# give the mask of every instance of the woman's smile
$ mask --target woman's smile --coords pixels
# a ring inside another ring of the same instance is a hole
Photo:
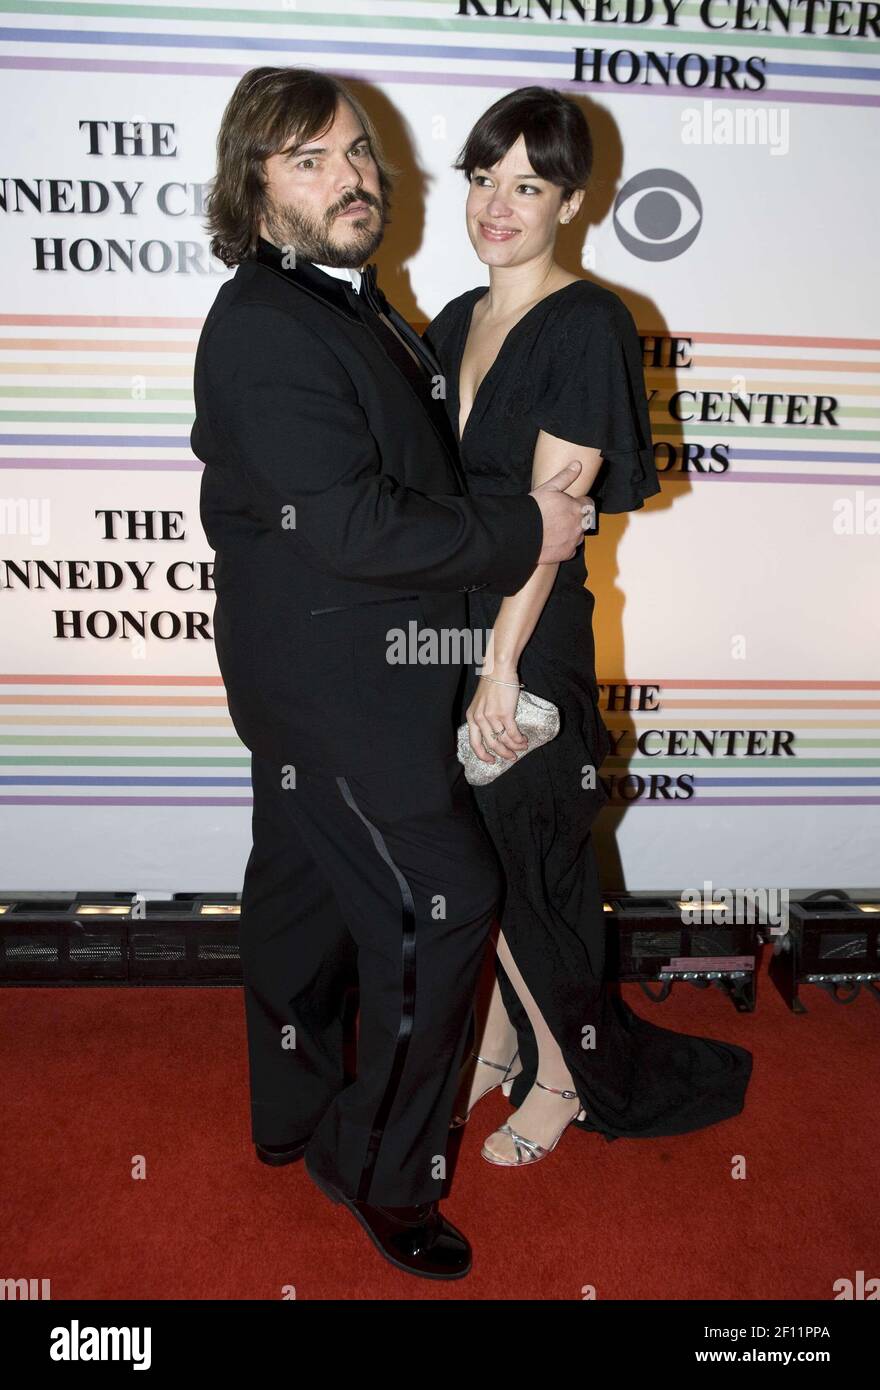
[[[519,229],[511,228],[507,228],[494,223],[483,222],[478,219],[478,226],[482,235],[488,240],[495,242],[501,242],[509,240],[517,234]]]

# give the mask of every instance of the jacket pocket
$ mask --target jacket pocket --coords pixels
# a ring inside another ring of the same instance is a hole
[[[364,632],[382,631],[385,627],[392,626],[397,620],[390,616],[394,610],[406,611],[405,616],[411,616],[418,603],[418,595],[402,595],[389,598],[373,599],[313,608],[299,622],[309,640],[319,643],[330,643],[345,639],[351,640]]]
[[[461,663],[451,645],[443,641],[443,631],[428,623],[421,600],[415,597],[401,599],[395,605],[376,606],[361,616],[360,625],[353,638],[355,677],[359,705],[364,719],[381,724],[391,719],[403,721],[410,729],[426,718],[430,721],[444,714],[443,706],[447,704],[450,724],[452,697],[447,698],[447,687],[455,688],[460,675]]]
[[[412,594],[375,599],[356,601],[347,604],[309,609],[310,616],[315,617],[357,609],[380,605],[384,605],[418,599],[418,594]]]

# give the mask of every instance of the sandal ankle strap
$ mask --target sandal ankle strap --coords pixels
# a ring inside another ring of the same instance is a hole
[[[535,1084],[542,1089],[546,1090],[561,1096],[566,1099],[578,1099],[577,1092],[572,1090],[562,1090],[548,1086],[536,1080]]]
[[[474,1052],[472,1055],[477,1061],[506,1073],[510,1071],[519,1054],[517,1050],[512,1059],[506,1066],[487,1059]]]

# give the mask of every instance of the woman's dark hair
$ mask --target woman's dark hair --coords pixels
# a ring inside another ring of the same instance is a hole
[[[332,124],[339,100],[348,101],[369,137],[372,153],[378,167],[380,188],[384,202],[389,205],[393,174],[398,172],[386,161],[375,126],[360,103],[338,79],[321,72],[305,69],[264,67],[251,70],[240,79],[223,115],[217,141],[217,172],[206,200],[207,217],[206,230],[212,235],[211,252],[229,267],[254,256],[265,208],[265,173],[262,162],[292,142],[298,145],[314,139]]]
[[[530,164],[536,174],[561,188],[563,202],[576,190],[585,187],[591,173],[593,156],[591,135],[585,116],[575,102],[555,90],[534,86],[513,91],[493,104],[474,125],[453,168],[464,171],[469,182],[476,168],[491,169],[523,135]]]

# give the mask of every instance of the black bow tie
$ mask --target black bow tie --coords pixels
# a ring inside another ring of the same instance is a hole
[[[388,314],[389,305],[387,300],[377,284],[377,267],[372,263],[364,268],[361,277],[360,296],[375,312]]]

